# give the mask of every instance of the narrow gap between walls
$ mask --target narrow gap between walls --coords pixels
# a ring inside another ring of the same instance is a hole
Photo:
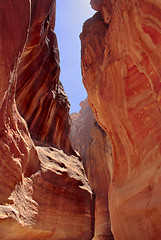
[[[60,54],[60,69],[61,67],[60,79],[63,85],[65,91],[68,97],[70,104],[71,104],[70,113],[79,112],[80,108],[79,103],[87,97],[87,94],[82,82],[81,67],[81,46],[79,36],[80,32],[81,34],[83,24],[88,18],[92,17],[95,12],[90,5],[90,0],[58,0],[56,4],[56,21],[55,32],[57,36],[58,42],[58,46]]]

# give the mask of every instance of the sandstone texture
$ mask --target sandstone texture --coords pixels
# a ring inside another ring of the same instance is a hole
[[[80,160],[76,155],[71,147],[68,135],[69,130],[68,113],[69,104],[58,77],[59,73],[58,53],[55,33],[53,33],[55,17],[55,0],[28,0],[24,1],[18,0],[0,0],[0,75],[1,79],[0,98],[0,237],[4,240],[75,240],[79,239],[88,240],[92,238],[93,234],[92,216],[93,204],[92,191],[85,176],[84,169]]]
[[[161,193],[161,113],[161,18],[161,2],[156,0],[111,0],[107,1],[103,0],[91,0],[91,4],[97,13],[84,24],[83,31],[80,37],[82,44],[82,67],[83,81],[88,93],[89,103],[97,120],[101,126],[109,135],[112,143],[113,161],[111,175],[111,182],[109,190],[109,208],[113,235],[115,240],[161,240],[161,201],[160,197]]]
[[[112,161],[111,148],[111,144],[109,138],[102,128],[98,124],[95,119],[92,112],[91,108],[89,107],[87,99],[81,102],[81,109],[79,113],[75,113],[71,114],[72,121],[70,137],[71,139],[72,145],[80,154],[82,158],[83,162],[89,182],[95,194],[95,210],[94,223],[95,227],[94,232],[94,239],[101,240],[112,240],[113,238],[111,231],[108,203],[108,190],[110,182],[110,177],[109,168],[111,171]]]
[[[70,105],[61,83],[59,80],[60,69],[59,62],[59,54],[56,36],[54,32],[55,20],[55,1],[48,0],[44,5],[44,1],[39,0],[31,1],[31,25],[27,42],[21,58],[21,62],[18,69],[18,76],[16,92],[16,100],[18,109],[20,113],[26,121],[28,125],[30,133],[33,139],[58,147],[63,150],[68,154],[74,153],[68,136],[70,130],[69,119],[69,107]]]

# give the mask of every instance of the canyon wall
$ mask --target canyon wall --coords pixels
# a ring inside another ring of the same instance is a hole
[[[56,2],[48,1],[44,5],[43,1],[38,0],[31,2],[31,25],[27,42],[25,48],[21,57],[21,61],[18,70],[18,75],[16,91],[16,100],[18,109],[20,113],[26,121],[28,125],[30,133],[33,139],[39,141],[58,147],[63,150],[68,154],[74,154],[68,135],[70,130],[69,119],[69,109],[70,105],[61,83],[59,80],[60,69],[59,62],[59,54],[57,40],[54,30],[55,24],[55,8]]]
[[[110,176],[109,169],[111,170],[112,161],[111,148],[111,144],[109,138],[102,128],[99,126],[94,117],[91,109],[88,104],[88,99],[85,100],[80,103],[81,109],[79,113],[75,113],[71,114],[72,121],[71,130],[70,136],[72,145],[75,150],[79,151],[86,171],[87,177],[95,195],[95,210],[94,223],[95,227],[94,232],[94,239],[101,240],[112,240],[113,238],[111,231],[111,227],[109,214],[108,201],[108,190],[110,182]]]
[[[42,240],[57,239],[62,240],[91,239],[93,235],[93,194],[87,179],[80,159],[72,149],[68,135],[69,129],[68,114],[69,104],[59,79],[59,59],[56,38],[54,33],[55,13],[55,0],[28,0],[24,1],[18,0],[0,0],[0,75],[1,79],[0,98],[0,216],[0,237],[4,240]]]
[[[80,36],[82,47],[81,53],[83,81],[88,93],[89,103],[99,124],[109,135],[112,143],[113,161],[111,175],[111,181],[109,189],[109,208],[113,235],[115,240],[136,240],[140,239],[145,240],[159,240],[161,237],[161,202],[160,200],[161,190],[161,88],[161,1],[153,0],[108,0],[91,0],[91,5],[97,12],[91,19],[87,20],[83,27],[83,31]]]

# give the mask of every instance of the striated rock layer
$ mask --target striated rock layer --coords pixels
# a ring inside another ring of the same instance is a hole
[[[98,11],[95,15],[84,24],[83,31],[81,35],[82,49],[82,71],[84,84],[87,90],[90,105],[98,122],[109,135],[111,139],[114,159],[112,168],[109,195],[110,213],[112,228],[115,240],[136,240],[140,239],[145,240],[159,240],[161,237],[161,202],[160,200],[161,190],[161,96],[161,1],[153,0],[118,0],[114,1],[98,0],[91,0],[92,7]]]
[[[75,113],[71,114],[72,121],[71,130],[70,136],[72,145],[80,154],[82,158],[83,162],[89,182],[95,194],[95,224],[94,239],[101,240],[101,239],[108,240],[112,240],[113,238],[111,231],[108,203],[108,190],[110,182],[110,176],[109,169],[111,170],[112,161],[111,150],[111,144],[109,138],[102,128],[99,126],[94,117],[91,109],[88,104],[88,100],[87,99],[81,102],[81,109],[79,113]]]
[[[59,54],[56,36],[54,32],[55,22],[55,1],[48,0],[45,4],[40,0],[35,0],[31,2],[31,19],[28,40],[24,49],[18,71],[18,76],[16,92],[16,99],[18,110],[28,124],[29,130],[33,139],[58,147],[63,150],[68,154],[74,154],[68,135],[70,130],[69,121],[69,107],[70,105],[59,78],[60,69],[59,62]]]
[[[54,16],[55,0],[49,0],[44,1],[38,0],[28,0],[24,1],[14,0],[0,1],[0,62],[1,60],[0,69],[1,85],[0,92],[0,214],[0,237],[4,240],[44,240],[55,239],[62,240],[91,239],[93,235],[92,214],[93,208],[92,191],[89,185],[79,158],[69,153],[74,152],[70,146],[70,142],[68,136],[69,127],[68,118],[68,102],[63,92],[61,85],[58,80],[59,67],[57,61],[56,39],[55,35],[52,31]],[[18,76],[17,91],[17,102],[19,110],[26,120],[21,117],[18,111],[15,99],[16,85],[17,78]],[[29,133],[28,126],[34,139],[36,139],[37,148],[34,144]],[[49,127],[54,137],[49,137]],[[61,147],[68,155],[58,148]],[[57,145],[57,149],[52,146]]]

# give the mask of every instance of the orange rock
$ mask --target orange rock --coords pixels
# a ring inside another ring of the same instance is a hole
[[[49,0],[45,4],[40,0],[32,1],[31,10],[31,23],[28,40],[26,44],[18,71],[18,79],[16,91],[16,100],[18,109],[20,113],[24,118],[28,124],[31,135],[33,139],[58,147],[63,150],[68,154],[74,154],[68,135],[70,130],[69,119],[69,107],[70,105],[61,83],[59,80],[60,69],[59,62],[59,54],[56,36],[54,32],[55,22],[55,1]]]
[[[36,148],[41,166],[31,175],[25,172],[25,176],[22,176],[22,180],[18,182],[8,199],[8,204],[0,205],[0,218],[4,220],[0,221],[1,230],[0,235],[5,240],[24,239],[28,240],[30,237],[35,240],[44,239],[67,239],[65,240],[72,239],[74,240],[79,239],[91,239],[93,230],[91,225],[92,219],[92,192],[84,173],[84,170],[81,162],[74,156],[67,156],[64,152],[54,148],[45,146],[40,146]],[[10,219],[13,218],[16,222]]]
[[[109,135],[111,139],[114,159],[112,168],[110,189],[109,193],[110,213],[112,226],[112,230],[115,240],[136,240],[140,239],[145,240],[160,240],[161,236],[161,203],[160,198],[161,190],[161,124],[160,120],[161,78],[161,2],[154,0],[132,0],[118,1],[92,0],[91,2],[94,8],[99,12],[84,24],[83,31],[81,35],[82,49],[82,66],[83,80],[88,93],[89,102],[96,118],[101,126]]]
[[[111,146],[109,138],[103,130],[98,124],[94,118],[94,117],[86,99],[80,103],[81,109],[79,113],[75,113],[71,114],[72,121],[70,137],[71,137],[72,146],[79,152],[82,158],[83,162],[89,182],[95,194],[95,215],[94,224],[95,228],[94,233],[94,239],[112,240],[113,238],[111,231],[108,203],[108,191],[110,180],[109,168],[111,170],[112,161],[111,150]]]
[[[20,55],[22,52],[27,36],[29,24],[30,5],[28,1],[23,4],[16,0],[15,2],[11,1],[6,2],[4,1],[0,3],[1,22],[0,29],[1,33],[0,40],[0,57],[1,61],[0,68],[1,85],[0,94],[0,162],[0,172],[1,176],[0,181],[0,200],[1,204],[5,203],[13,190],[16,184],[22,179],[22,175],[25,171],[26,166],[28,163],[30,154],[32,150],[33,145],[29,135],[25,121],[21,118],[17,110],[14,99],[16,86],[17,67],[19,60]],[[14,5],[17,4],[17,8],[13,12]],[[19,21],[22,22],[22,29],[19,25]],[[24,14],[20,12],[24,10]]]
[[[15,1],[9,0],[5,1],[0,0],[0,14],[1,18],[0,31],[0,73],[1,78],[0,101],[0,237],[4,240],[58,240],[62,239],[67,240],[75,240],[80,239],[87,240],[92,238],[93,230],[92,219],[93,221],[93,194],[86,177],[84,171],[80,158],[70,154],[74,153],[68,135],[69,128],[68,117],[68,101],[58,80],[59,70],[57,59],[58,50],[56,50],[55,34],[51,30],[54,25],[54,14],[55,0],[49,0],[44,1],[38,0]],[[25,120],[21,117],[17,109],[15,98],[17,76],[18,76],[17,91],[17,103],[22,115],[24,114]],[[29,129],[37,146],[36,148],[30,136]],[[54,137],[50,136],[49,130],[52,126],[51,134],[55,133]],[[58,148],[53,148],[54,144]],[[51,13],[50,18],[48,13]],[[27,122],[29,126],[28,131]],[[48,42],[47,34],[49,38]]]

